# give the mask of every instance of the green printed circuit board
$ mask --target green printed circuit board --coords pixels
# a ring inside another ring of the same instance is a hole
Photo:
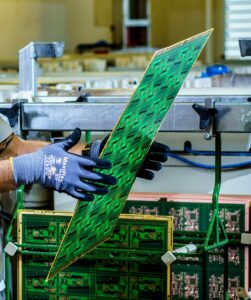
[[[72,214],[55,212],[43,211],[20,210],[18,217],[18,242],[22,250],[18,258],[18,300],[62,300],[129,299],[153,300],[158,299],[170,299],[170,269],[161,260],[161,256],[168,250],[172,250],[172,217],[121,215],[111,238],[91,252],[83,259],[79,260],[46,282],[46,277],[58,247],[66,230]]]
[[[202,202],[198,203],[188,202],[187,203],[175,202],[175,200],[168,201],[168,199],[163,198],[158,201],[127,201],[123,210],[123,213],[137,214],[166,216],[166,215],[174,217],[173,229],[177,236],[181,231],[191,231],[206,232],[210,223],[211,213],[211,204]],[[245,231],[245,204],[236,203],[235,204],[219,203],[219,212],[227,233],[239,234]]]
[[[163,299],[155,297],[162,286],[167,292],[170,288],[169,284],[164,288],[163,277],[158,275],[162,273],[163,264],[150,263],[149,256],[153,252],[145,249],[154,249],[159,243],[155,237],[154,242],[139,240],[125,234],[124,226],[120,219],[111,239],[90,253],[87,259],[82,259],[66,269],[49,282],[44,282],[53,257],[45,255],[21,255],[19,261],[23,267],[19,267],[20,291],[21,299],[95,299],[88,296],[76,297],[79,288],[81,295],[97,295],[97,299],[128,299],[120,292],[124,289],[130,288],[128,293],[132,298],[132,274],[143,273],[144,280],[140,277],[141,284],[137,284],[135,294],[141,294],[132,299]],[[190,233],[198,232],[198,236],[207,229],[211,213],[210,195],[206,199],[200,199],[199,195],[192,195],[192,199],[179,199],[179,201],[168,195],[156,197],[160,201],[150,201],[151,197],[144,201],[145,195],[138,194],[130,197],[125,206],[123,213],[153,216],[172,215],[174,219],[174,243],[180,244],[194,241],[194,236],[190,236]],[[203,261],[201,257],[192,257],[179,258],[172,266],[172,299],[224,299],[224,249],[218,249],[206,256]],[[55,251],[66,230],[70,214],[63,215],[58,212],[46,217],[36,212],[24,211],[19,218],[19,243],[33,245],[32,251],[36,251],[35,245],[50,245],[56,247],[48,251]],[[250,210],[250,199],[240,201],[238,197],[229,201],[226,196],[223,202],[220,198],[220,214],[231,241],[242,232],[249,230]],[[228,279],[229,299],[239,299],[236,295],[236,288],[248,286],[249,260],[247,248],[233,245],[228,245]],[[129,245],[129,241],[137,248],[139,244],[145,245],[139,252],[132,254],[125,259],[123,249]],[[123,281],[120,276],[123,270],[131,271],[130,277]],[[171,241],[170,235],[166,241]],[[105,277],[108,282],[102,281]],[[114,254],[113,249],[117,249]],[[209,296],[204,297],[205,293]]]
[[[128,200],[124,208],[123,213],[143,214],[159,216],[164,215],[170,215],[174,217],[173,229],[174,231],[174,244],[185,244],[190,242],[197,243],[201,234],[206,232],[210,220],[211,212],[211,205],[209,199],[206,201],[200,200],[198,195],[194,195],[194,199],[179,199],[178,202],[175,198],[161,195],[158,201],[151,201],[148,194],[147,201],[142,200],[147,193],[138,196],[134,193],[133,200]],[[172,264],[172,299],[204,299],[206,300],[215,299],[219,300],[224,299],[224,249],[220,248],[215,250],[204,256],[179,257],[176,262]],[[223,223],[225,227],[230,240],[230,244],[227,248],[228,252],[228,293],[229,299],[238,299],[236,292],[237,287],[249,287],[249,274],[251,270],[249,256],[247,247],[231,245],[231,241],[239,240],[242,232],[249,230],[250,210],[251,198],[241,201],[237,197],[228,203],[227,196],[224,201],[220,201],[219,208]]]
[[[117,179],[117,184],[109,188],[108,194],[104,196],[95,196],[94,201],[88,204],[79,201],[61,244],[49,273],[48,279],[56,274],[109,238],[111,235],[126,201],[128,195],[135,180],[136,175],[146,155],[157,132],[161,126],[175,98],[194,63],[201,52],[210,35],[213,30],[209,30],[167,48],[156,51],[139,84],[109,138],[101,154],[101,158],[112,161],[112,170],[105,170],[104,173],[113,174]]]

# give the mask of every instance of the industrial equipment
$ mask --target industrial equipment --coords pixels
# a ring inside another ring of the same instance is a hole
[[[248,196],[221,196],[219,199],[219,215],[225,228],[229,241],[228,246],[217,248],[206,253],[191,253],[183,254],[175,253],[176,260],[172,265],[172,299],[186,299],[190,297],[194,299],[238,299],[236,289],[244,286],[248,291],[250,279],[250,262],[248,245],[242,244],[241,239],[242,234],[250,231],[251,221],[251,198]],[[169,215],[174,217],[174,249],[185,245],[190,242],[194,244],[199,248],[203,246],[211,217],[212,217],[211,196],[209,195],[184,194],[146,193],[132,193],[129,198],[122,213],[127,213],[153,215]]]
[[[209,222],[212,216],[211,198],[204,196],[200,199],[194,195],[189,198],[184,196],[178,199],[178,195],[143,195],[143,201],[139,195],[129,197],[142,201],[127,201],[124,212],[160,215],[174,215],[174,237],[175,249],[193,241],[196,246],[196,253],[176,253],[176,260],[173,264],[173,278],[172,291],[173,299],[224,299],[238,299],[237,291],[244,287],[248,290],[249,270],[248,242],[250,238],[248,221],[250,220],[250,200],[246,198],[221,197],[218,202],[221,175],[220,170],[226,166],[221,166],[220,147],[220,136],[216,133],[250,133],[250,93],[245,91],[236,91],[228,95],[223,93],[216,95],[212,93],[205,96],[178,96],[159,130],[163,132],[204,132],[206,140],[217,136],[216,157],[216,188],[213,201],[216,222],[208,230]],[[28,103],[20,100],[12,120],[15,131],[24,135],[33,131],[64,131],[73,130],[77,125],[84,131],[108,131],[112,130],[130,97],[124,96],[99,96],[85,95],[83,103],[75,102],[76,97],[71,97],[71,102],[65,103],[70,97],[58,97],[62,103],[52,103],[47,96],[46,103],[38,103],[43,97],[33,97],[34,103]],[[83,283],[86,293],[96,293],[92,290],[93,284],[89,285],[86,273],[81,277],[76,269],[70,275],[67,270],[63,272],[64,276],[57,275],[46,284],[44,280],[57,250],[55,246],[46,245],[53,241],[45,230],[46,246],[30,244],[17,243],[7,235],[7,240],[11,243],[7,249],[8,253],[19,251],[24,268],[20,269],[24,272],[20,278],[28,278],[25,285],[32,294],[26,299],[34,299],[34,292],[46,289],[59,296],[63,299],[84,299],[73,295],[68,297],[67,293],[75,293],[76,281]],[[98,277],[101,282],[102,288],[96,291],[102,293],[104,286],[115,299],[121,297],[117,290],[123,290],[127,284],[132,284],[129,277],[123,279],[116,273],[118,280],[112,275],[109,282],[103,283],[102,278]],[[159,295],[161,282],[157,280],[137,283],[137,290],[146,298],[145,289],[151,290],[148,294],[154,298],[151,288],[158,287],[154,295]],[[201,105],[204,109],[205,120],[194,111],[194,103]],[[122,267],[119,259],[116,255],[112,263],[109,259],[109,264]],[[0,108],[10,110],[11,104],[1,104]],[[40,239],[40,229],[44,233],[41,227],[33,233]],[[55,290],[54,282],[62,284],[63,288],[59,291],[57,285]],[[38,271],[39,265],[43,273],[41,278]],[[37,279],[31,276],[35,272],[39,275]],[[207,125],[200,128],[198,124],[203,122]],[[107,265],[103,265],[105,272],[108,272]],[[176,154],[170,150],[170,158]],[[8,277],[5,284],[9,288]],[[7,267],[9,258],[6,254]],[[66,225],[61,233],[65,233]],[[135,290],[135,298],[139,296]],[[209,114],[213,109],[215,114]],[[162,199],[157,202],[152,199]],[[36,270],[32,266],[34,261]],[[75,264],[68,269],[75,268]],[[97,297],[104,297],[103,293]],[[153,272],[150,277],[154,279]],[[143,275],[149,279],[148,274]],[[102,250],[102,256],[106,253]],[[53,295],[50,299],[56,299]],[[109,251],[105,254],[110,255]],[[126,265],[131,264],[127,261]],[[41,236],[44,245],[43,236]]]
[[[18,233],[17,240],[19,249],[18,260],[18,299],[22,300],[31,299],[79,299],[83,300],[96,299],[157,299],[170,300],[170,284],[171,280],[170,273],[170,267],[166,267],[159,257],[167,251],[172,249],[172,217],[133,215],[121,215],[111,238],[106,242],[91,252],[87,256],[61,272],[47,283],[45,279],[53,259],[72,215],[71,213],[47,211],[18,210],[17,229]]]

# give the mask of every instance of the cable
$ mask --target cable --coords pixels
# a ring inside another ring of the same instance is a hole
[[[215,151],[197,151],[190,149],[192,148],[186,147],[185,146],[184,150],[190,154],[196,155],[200,155],[211,156],[215,155]],[[223,156],[251,156],[251,152],[226,152],[222,151],[221,154]]]
[[[215,167],[214,165],[201,164],[201,163],[194,162],[170,151],[169,153],[168,151],[168,156],[178,160],[192,166],[197,168],[210,169],[212,170],[216,168]],[[222,169],[236,169],[248,167],[251,167],[251,161],[246,161],[248,162],[245,162],[233,164],[222,165],[221,168]]]

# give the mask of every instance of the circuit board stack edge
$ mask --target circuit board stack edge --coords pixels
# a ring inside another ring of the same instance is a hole
[[[80,260],[69,267],[47,282],[45,280],[53,258],[49,252],[55,252],[66,229],[72,214],[63,212],[19,210],[18,217],[18,243],[23,246],[18,257],[18,300],[55,300],[77,300],[98,299],[102,300],[111,299],[161,299],[166,300],[171,299],[170,282],[170,267],[166,267],[160,258],[167,250],[172,250],[172,217],[158,216],[121,215],[111,239],[106,242],[87,255],[88,257]],[[42,247],[49,244],[48,248]],[[39,249],[40,254],[36,254]]]
[[[174,246],[192,242],[196,243],[197,236],[205,236],[206,231],[209,223],[211,212],[211,195],[201,194],[185,194],[153,193],[131,193],[125,206],[123,213],[128,213],[152,215],[172,215],[174,218],[173,230],[174,228]],[[172,282],[172,293],[173,299],[223,299],[224,279],[224,248],[216,250],[206,257],[197,257],[189,256],[184,259],[178,258],[173,265]],[[236,295],[236,288],[245,286],[246,290],[250,285],[250,265],[249,252],[248,248],[240,245],[236,246],[237,242],[240,243],[240,233],[250,230],[251,208],[251,196],[221,195],[219,201],[220,213],[228,235],[230,239],[230,244],[227,248],[228,252],[229,270],[228,274],[229,278],[229,299],[239,299]],[[202,295],[206,288],[208,296]],[[208,278],[207,282],[203,281],[206,276]]]

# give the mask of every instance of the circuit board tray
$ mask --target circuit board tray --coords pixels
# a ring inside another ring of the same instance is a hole
[[[23,250],[18,256],[18,300],[32,300],[36,299],[45,300],[90,300],[122,299],[127,300],[153,299],[166,300],[171,299],[171,285],[170,266],[164,265],[160,258],[167,250],[172,250],[172,217],[158,216],[120,215],[118,222],[110,239],[90,252],[84,257],[56,275],[50,281],[45,282],[48,271],[52,263],[56,250],[62,239],[72,214],[63,212],[19,210],[18,219],[18,243]]]

